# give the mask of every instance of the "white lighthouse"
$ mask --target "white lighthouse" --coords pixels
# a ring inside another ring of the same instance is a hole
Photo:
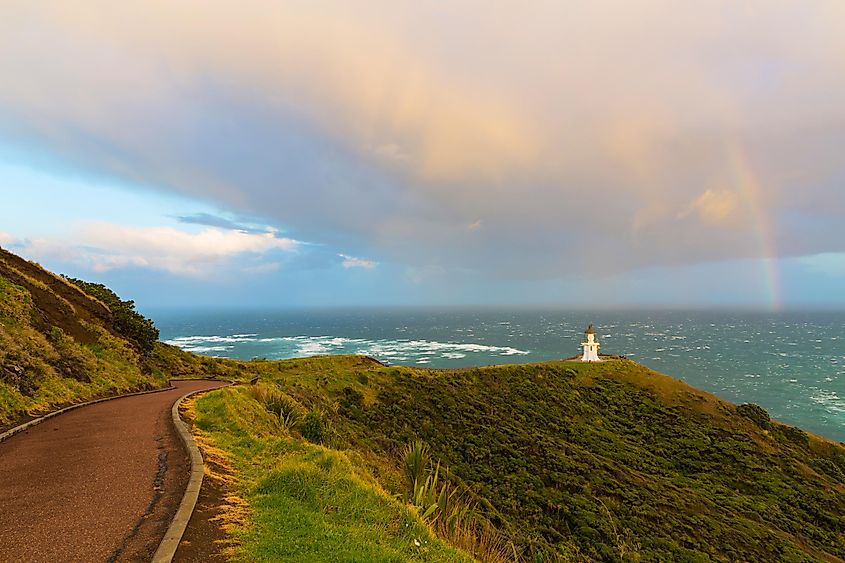
[[[600,346],[599,342],[595,338],[595,331],[592,324],[590,324],[585,332],[586,341],[581,344],[583,348],[583,355],[580,361],[589,362],[596,362],[601,361],[598,354]]]

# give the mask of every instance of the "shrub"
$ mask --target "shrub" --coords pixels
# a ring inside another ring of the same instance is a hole
[[[783,426],[781,429],[782,434],[790,441],[800,446],[805,447],[809,445],[809,437],[806,432],[799,428],[791,426]]]
[[[114,331],[137,345],[141,352],[148,355],[152,350],[159,337],[159,332],[151,320],[145,317],[136,311],[134,301],[125,301],[106,286],[69,277],[63,276],[65,280],[75,285],[91,296],[105,304],[111,311]]]
[[[352,411],[353,413],[363,408],[363,395],[358,391],[350,387],[345,387],[343,390],[343,394],[339,401],[339,406],[346,411]]]
[[[300,430],[303,437],[310,442],[318,444],[323,444],[329,441],[331,427],[329,422],[324,415],[319,409],[315,408],[308,412],[305,416]]]
[[[767,429],[771,429],[770,417],[767,411],[758,405],[750,403],[738,405],[736,413],[747,418],[762,428]]]
[[[417,440],[406,445],[403,454],[403,464],[402,466],[409,498],[414,496],[419,483],[423,481],[425,475],[430,463],[430,449],[428,445],[421,440]]]
[[[831,460],[821,458],[815,460],[813,464],[815,469],[842,483],[845,483],[845,472]]]
[[[53,326],[48,336],[48,337],[51,342],[55,344],[63,342],[65,338],[65,334],[63,330],[59,327]]]

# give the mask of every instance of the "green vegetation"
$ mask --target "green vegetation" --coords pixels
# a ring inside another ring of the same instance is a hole
[[[149,389],[166,385],[167,379],[163,372],[152,373],[146,367],[136,345],[126,340],[111,323],[111,313],[103,303],[37,266],[0,249],[0,426],[9,425],[28,415],[36,415],[66,404],[129,391]]]
[[[0,249],[0,427],[12,424],[27,416],[35,416],[64,405],[117,394],[166,386],[169,378],[216,378],[240,380],[263,374],[270,364],[261,361],[241,362],[194,355],[157,341],[159,333],[151,321],[136,311],[132,301],[124,301],[103,285],[54,275],[33,263]]]
[[[252,398],[264,406],[266,410],[274,416],[282,429],[289,432],[297,429],[305,417],[305,409],[292,398],[273,387],[262,385],[255,385],[250,388]],[[309,440],[320,444],[321,440]],[[314,422],[309,422],[308,427],[313,426]]]
[[[247,381],[252,378],[261,376],[267,373],[272,373],[275,368],[273,363],[261,360],[241,361],[217,358],[192,354],[182,350],[177,347],[158,342],[153,348],[152,352],[144,357],[144,364],[154,373],[171,379],[216,378],[230,380]]]
[[[446,478],[447,470],[432,460],[429,446],[419,439],[406,445],[402,459],[402,469],[406,480],[404,495],[405,501],[416,508],[423,519],[443,538],[481,560],[491,562],[502,562],[511,561],[515,548],[484,515],[471,491]]]
[[[736,407],[736,413],[748,418],[763,429],[771,429],[771,424],[770,417],[767,411],[758,405],[754,404],[742,404]]]
[[[249,505],[249,518],[230,524],[229,531],[237,542],[230,553],[237,561],[344,562],[468,562],[472,560],[435,537],[415,511],[384,491],[356,453],[333,450],[304,440],[295,429],[286,428],[280,420],[277,397],[248,387],[224,389],[195,401],[191,407],[195,433],[201,443],[224,452],[229,466],[238,476],[237,492]]]
[[[95,298],[108,307],[112,314],[112,325],[117,334],[136,344],[141,352],[146,354],[150,353],[157,342],[159,337],[159,332],[151,321],[136,311],[134,301],[124,301],[106,286],[64,276],[64,279],[78,287],[87,294]]]
[[[313,467],[326,457],[334,458],[331,467],[402,500],[442,538],[482,561],[652,561],[816,561],[845,559],[845,448],[772,421],[756,406],[737,407],[624,359],[596,364],[564,362],[445,371],[384,366],[362,357],[326,357],[264,363],[260,385],[310,414],[288,427],[248,389],[216,392],[197,400],[198,428],[227,453],[244,475],[243,496],[256,512],[257,527],[241,533],[245,559],[274,543],[271,521],[280,526],[286,511],[319,510],[332,514],[331,504],[315,504],[309,492],[299,502],[287,479],[327,484],[334,478]],[[330,439],[309,437],[332,448],[319,447],[304,439],[304,423],[311,414],[332,431]],[[265,482],[283,468],[303,467],[273,480],[272,494]],[[261,412],[260,425],[232,412]]]

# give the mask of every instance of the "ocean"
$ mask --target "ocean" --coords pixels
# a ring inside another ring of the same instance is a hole
[[[773,418],[845,443],[845,312],[706,312],[634,311],[585,313],[551,309],[432,309],[398,308],[394,309],[307,309],[268,311],[149,311],[159,328],[163,340],[195,353],[243,359],[259,358],[280,359],[326,354],[366,354],[390,364],[442,368],[533,362],[569,357],[578,354],[586,325],[594,324],[603,354],[620,354],[735,403],[754,402],[766,408]]]

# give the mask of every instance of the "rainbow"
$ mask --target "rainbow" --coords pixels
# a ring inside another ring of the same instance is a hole
[[[740,146],[733,144],[727,144],[727,154],[733,183],[748,210],[754,234],[757,240],[760,250],[761,272],[770,310],[777,311],[782,309],[781,281],[777,261],[778,254],[772,225],[763,202],[765,196],[758,176],[755,172],[747,153]]]

